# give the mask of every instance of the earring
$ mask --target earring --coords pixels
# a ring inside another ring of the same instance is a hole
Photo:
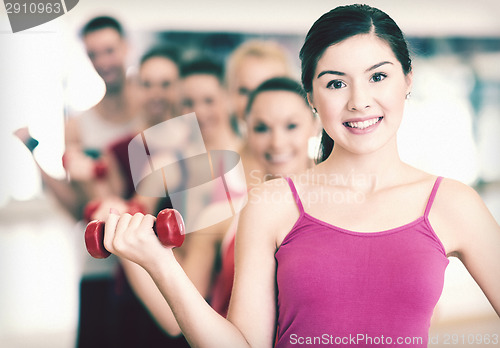
[[[315,117],[318,117],[319,116],[316,108],[312,108],[312,111]]]
[[[247,123],[243,121],[239,120],[238,121],[238,129],[243,139],[246,139],[248,134],[248,130]]]
[[[407,99],[407,100],[411,98],[411,92],[408,92],[406,95],[405,99]]]

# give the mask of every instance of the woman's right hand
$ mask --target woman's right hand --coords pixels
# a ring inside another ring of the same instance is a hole
[[[160,265],[164,266],[166,262],[176,262],[171,248],[163,246],[160,242],[153,229],[156,219],[153,215],[138,213],[134,214],[133,216],[127,213],[120,215],[118,211],[112,208],[106,220],[105,225],[104,246],[109,252],[138,264],[144,268],[149,272],[154,271],[156,266]]]

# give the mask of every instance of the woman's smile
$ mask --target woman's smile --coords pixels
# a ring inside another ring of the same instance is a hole
[[[376,129],[383,119],[383,115],[378,117],[372,117],[361,119],[351,119],[343,123],[343,124],[348,130],[354,134],[364,134],[369,133]]]

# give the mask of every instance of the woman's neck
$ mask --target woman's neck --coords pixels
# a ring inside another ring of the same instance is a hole
[[[394,179],[403,173],[407,166],[400,158],[398,153],[396,137],[395,137],[381,148],[371,153],[359,154],[352,153],[339,146],[335,146],[331,154],[318,168],[319,172],[335,176],[335,180],[331,180],[328,182],[335,182],[341,185],[350,187],[367,192],[373,192],[386,187],[394,185]]]

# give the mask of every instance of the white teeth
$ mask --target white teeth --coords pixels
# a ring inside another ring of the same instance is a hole
[[[372,118],[374,119],[367,120],[363,122],[359,121],[360,122],[347,122],[347,125],[352,128],[363,129],[364,129],[376,123],[381,119],[379,118]]]
[[[270,154],[269,153],[268,158],[271,162],[277,163],[281,163],[286,162],[290,160],[292,156],[289,154]]]

